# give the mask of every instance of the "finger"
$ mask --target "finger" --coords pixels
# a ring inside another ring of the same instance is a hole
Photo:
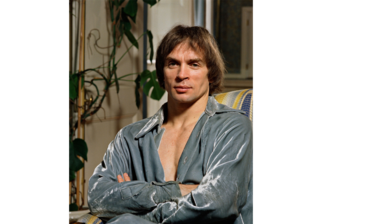
[[[124,182],[124,181],[121,175],[118,175],[117,178],[119,183]]]
[[[124,173],[123,176],[124,176],[124,180],[127,181],[131,181],[131,180],[127,173]]]

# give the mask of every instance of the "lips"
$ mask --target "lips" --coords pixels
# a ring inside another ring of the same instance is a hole
[[[188,91],[190,88],[191,90],[191,87],[183,85],[178,85],[180,86],[175,86],[174,89],[179,93],[184,93]]]

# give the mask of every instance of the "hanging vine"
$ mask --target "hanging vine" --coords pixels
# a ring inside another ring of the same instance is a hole
[[[95,46],[102,48],[111,48],[108,62],[95,68],[91,68],[78,72],[76,68],[78,41],[75,44],[75,53],[76,57],[73,60],[74,66],[70,69],[69,86],[70,115],[69,152],[70,161],[69,162],[69,181],[72,182],[72,191],[79,191],[79,187],[74,185],[75,173],[84,167],[84,163],[78,158],[80,157],[87,161],[87,156],[88,148],[86,143],[83,139],[75,138],[75,132],[78,127],[79,122],[74,115],[78,108],[77,101],[79,89],[84,87],[84,82],[95,88],[95,96],[86,102],[88,103],[83,106],[85,110],[81,116],[81,123],[84,123],[87,118],[96,114],[102,108],[102,104],[108,94],[111,87],[115,86],[117,93],[119,93],[119,82],[124,81],[133,82],[135,85],[135,102],[138,109],[140,105],[140,98],[139,89],[143,86],[143,92],[148,96],[156,100],[160,100],[165,92],[159,85],[157,81],[156,71],[145,70],[140,73],[131,73],[119,76],[118,69],[119,64],[130,51],[134,47],[139,48],[138,40],[146,34],[149,41],[149,58],[152,62],[153,56],[153,34],[148,30],[136,39],[131,30],[132,24],[136,24],[136,19],[138,7],[137,0],[108,0],[109,15],[111,22],[111,34],[112,45],[107,47],[100,47],[97,43],[99,36],[95,40]],[[120,45],[126,38],[131,44],[121,55],[117,61],[116,58]],[[72,192],[71,194],[70,205],[70,211],[77,210],[80,208],[74,205],[77,200]],[[85,80],[79,88],[79,81],[80,77],[84,78],[89,72],[97,75],[89,80]],[[144,0],[142,1],[152,6],[158,2],[155,0]],[[70,15],[80,19],[79,12],[73,13],[70,6]],[[102,81],[104,85],[101,95],[97,83]],[[88,38],[95,35],[90,32]],[[69,0],[71,5],[74,0]],[[136,79],[131,78],[136,76]],[[107,74],[102,71],[105,70]]]

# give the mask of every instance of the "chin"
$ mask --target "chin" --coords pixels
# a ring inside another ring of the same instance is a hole
[[[191,104],[196,102],[201,99],[205,97],[205,95],[198,95],[184,94],[180,94],[174,93],[176,94],[172,94],[171,98],[176,102],[181,103],[186,103]]]
[[[178,103],[185,103],[190,104],[194,103],[199,100],[205,97],[206,93],[207,95],[208,97],[208,91],[207,94],[205,91],[201,91],[190,89],[189,91],[181,93],[175,90],[176,89],[171,89],[171,91],[168,91],[168,101],[170,97],[170,101],[171,100]]]
[[[183,94],[176,94],[176,95],[172,97],[176,102],[185,103],[191,103],[196,101],[197,99],[195,97],[191,97]]]

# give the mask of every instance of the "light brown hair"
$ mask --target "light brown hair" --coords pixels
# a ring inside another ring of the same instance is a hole
[[[204,60],[208,69],[208,78],[211,83],[210,84],[209,94],[211,95],[214,93],[221,92],[223,83],[225,68],[223,58],[219,50],[215,40],[211,34],[204,28],[195,26],[191,27],[187,26],[179,25],[171,29],[162,40],[157,50],[156,55],[156,72],[159,83],[162,88],[164,88],[164,68],[166,57],[173,51],[175,47],[184,42],[187,42],[192,49],[197,52],[201,52],[204,56]]]

